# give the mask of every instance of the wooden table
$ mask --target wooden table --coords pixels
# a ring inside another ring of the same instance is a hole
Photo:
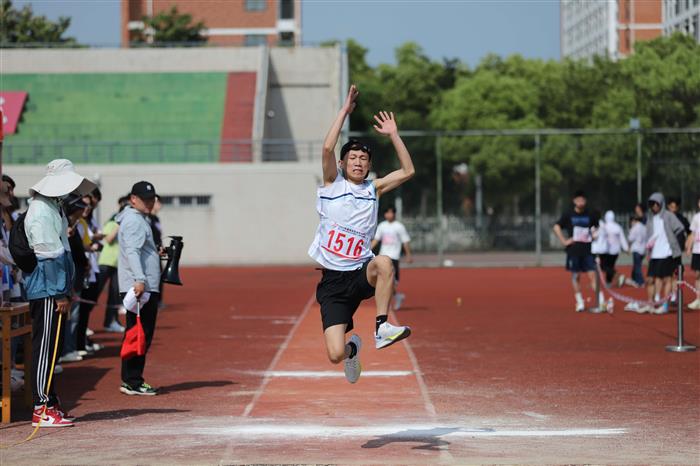
[[[32,323],[28,303],[6,303],[0,307],[0,317],[2,324],[2,350],[3,354],[2,379],[2,424],[10,423],[11,417],[11,369],[12,365],[11,350],[11,338],[19,336],[24,336],[24,395],[25,403],[28,407],[32,406],[31,374],[32,352]]]

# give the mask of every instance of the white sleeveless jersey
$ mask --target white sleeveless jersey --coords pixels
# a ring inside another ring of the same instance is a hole
[[[371,248],[371,243],[377,224],[378,201],[375,187],[370,180],[357,185],[347,181],[339,170],[334,182],[329,186],[320,186],[317,191],[317,210],[321,219],[313,242],[307,253],[323,267],[330,270],[345,271],[355,270],[361,267],[363,263],[374,257]]]

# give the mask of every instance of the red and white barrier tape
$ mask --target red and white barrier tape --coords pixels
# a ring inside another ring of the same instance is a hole
[[[670,301],[674,294],[673,292],[662,299],[657,301],[641,300],[630,297],[614,291],[611,288],[601,287],[600,291],[604,293],[606,292],[612,296],[616,300],[628,304],[635,304],[645,306],[649,306],[658,307]],[[605,277],[598,263],[597,268],[601,284],[605,282]],[[675,282],[680,286],[686,285],[691,289],[695,289],[686,282],[680,281]]]

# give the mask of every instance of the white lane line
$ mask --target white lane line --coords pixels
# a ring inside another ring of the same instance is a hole
[[[408,339],[404,339],[403,341],[410,360],[413,366],[419,388],[424,401],[424,407],[433,420],[436,418],[436,410],[432,402],[428,392],[427,386],[425,382],[416,357],[413,351]],[[397,322],[396,313],[392,310],[393,317]]]
[[[484,428],[442,425],[417,425],[405,424],[353,427],[320,425],[276,424],[257,424],[255,425],[240,425],[232,426],[183,428],[180,433],[186,433],[196,435],[219,436],[273,437],[282,438],[295,437],[300,438],[359,437],[373,436],[394,438],[399,439],[408,438],[417,440],[438,437],[458,437],[481,438],[512,437],[576,437],[599,436],[616,436],[628,433],[626,428],[573,428],[551,429],[512,429]],[[158,434],[158,430],[154,429],[151,433]]]
[[[530,411],[523,411],[522,414],[523,414],[530,417],[541,420],[545,420],[549,418],[550,416]]]
[[[264,372],[256,371],[245,371],[245,373],[255,375],[262,375],[270,377],[283,378],[344,378],[345,376],[344,372],[334,371],[327,370],[329,371],[268,371]],[[397,377],[410,376],[415,373],[412,371],[363,371],[361,377]]]
[[[252,410],[264,391],[267,385],[272,378],[269,374],[277,364],[290,342],[315,300],[315,291],[309,299],[297,320],[289,332],[286,338],[279,348],[270,364],[262,381],[253,398],[244,410],[242,416],[245,417],[249,416]]]

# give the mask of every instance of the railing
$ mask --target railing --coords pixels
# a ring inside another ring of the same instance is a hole
[[[228,162],[306,162],[316,160],[320,157],[323,142],[319,140],[290,140],[284,139],[246,140],[179,140],[141,141],[58,141],[36,142],[14,142],[10,140],[4,143],[3,162],[10,164],[43,164],[55,158],[67,158],[77,163],[113,164],[118,163],[205,163]]]

